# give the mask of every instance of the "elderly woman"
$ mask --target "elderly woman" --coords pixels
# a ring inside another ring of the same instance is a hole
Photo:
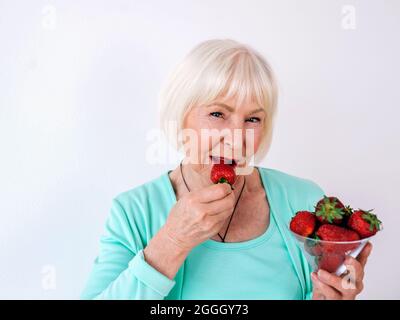
[[[176,147],[183,148],[184,160],[174,169],[164,173],[155,179],[118,195],[113,200],[111,209],[100,244],[100,252],[95,260],[93,269],[81,298],[88,299],[352,299],[361,291],[365,264],[371,249],[371,244],[367,245],[357,259],[349,257],[344,263],[354,271],[353,287],[344,286],[342,277],[323,271],[314,273],[288,230],[290,219],[299,210],[313,210],[316,203],[325,193],[314,181],[291,175],[275,169],[252,166],[252,158],[256,164],[265,156],[270,145],[277,102],[277,84],[271,68],[265,59],[251,47],[232,40],[211,40],[201,43],[192,50],[172,74],[160,96],[161,125]],[[213,184],[209,177],[213,164],[221,161],[232,166],[238,173],[232,187],[226,183]],[[182,139],[183,129],[192,132],[197,139]],[[170,129],[171,122],[177,124],[178,134]],[[205,136],[204,131],[214,133]],[[240,134],[233,136],[239,130]]]

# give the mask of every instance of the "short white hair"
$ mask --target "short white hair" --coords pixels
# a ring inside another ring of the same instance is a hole
[[[193,48],[178,66],[171,73],[159,94],[159,119],[161,128],[171,144],[178,150],[183,147],[178,135],[183,125],[186,115],[194,106],[210,104],[218,98],[235,99],[238,105],[248,101],[254,101],[266,111],[263,138],[254,157],[254,162],[258,163],[268,152],[272,139],[274,120],[276,114],[278,95],[277,81],[270,65],[262,55],[249,46],[230,39],[213,39],[202,42]],[[177,125],[177,130],[171,132],[171,121],[175,121]]]

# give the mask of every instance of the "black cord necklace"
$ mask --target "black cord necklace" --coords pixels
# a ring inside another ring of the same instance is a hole
[[[222,242],[225,242],[225,239],[229,229],[231,222],[237,206],[240,199],[245,186],[246,180],[245,175],[243,185],[238,198],[236,202],[232,213],[229,220],[227,228],[225,232],[224,237],[221,236],[219,232],[218,235],[221,238]],[[185,179],[183,173],[182,165],[183,159],[180,163],[180,170],[182,178],[186,187],[189,192],[191,192]]]

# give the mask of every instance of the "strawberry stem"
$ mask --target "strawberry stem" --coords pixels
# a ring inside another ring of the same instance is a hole
[[[380,230],[380,226],[382,222],[378,219],[376,215],[371,212],[375,209],[365,210],[360,209],[363,213],[362,217],[365,221],[369,223],[369,230],[372,231],[375,229],[379,231]]]
[[[225,177],[221,177],[218,182],[219,183],[224,183],[229,181],[225,178]]]
[[[221,177],[218,181],[218,183],[228,183],[231,187],[232,190],[234,190],[233,186],[231,185],[225,177]]]

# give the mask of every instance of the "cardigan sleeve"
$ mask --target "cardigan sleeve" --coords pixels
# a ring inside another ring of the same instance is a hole
[[[110,214],[106,222],[105,231],[100,240],[99,255],[95,258],[93,267],[85,288],[81,295],[81,299],[152,299],[157,300],[164,299],[168,294],[175,284],[175,280],[170,279],[147,263],[140,253],[143,248],[140,238],[139,227],[135,221],[129,220],[124,210],[117,199],[113,199],[111,210]]]

